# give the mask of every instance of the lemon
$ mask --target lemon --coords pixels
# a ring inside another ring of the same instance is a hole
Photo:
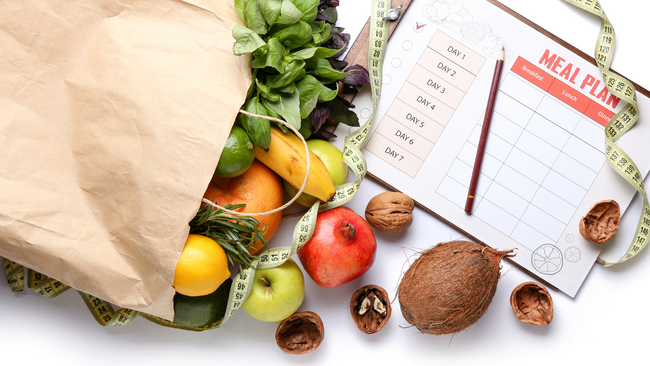
[[[179,293],[188,296],[201,296],[213,293],[225,280],[230,278],[230,273],[226,254],[223,248],[215,241],[205,236],[194,234],[190,234],[187,239],[175,271],[174,282],[174,289]]]
[[[254,145],[245,130],[241,127],[235,125],[232,129],[223,149],[217,166],[213,176],[225,178],[232,178],[242,174],[250,167],[253,162],[255,155]]]
[[[232,283],[232,279],[227,279],[216,291],[208,295],[202,296],[186,296],[176,292],[174,299],[174,323],[186,326],[195,327],[203,327],[214,324],[224,318],[230,289]]]

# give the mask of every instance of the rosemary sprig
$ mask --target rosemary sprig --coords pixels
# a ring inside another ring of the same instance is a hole
[[[236,260],[241,270],[251,266],[253,262],[258,256],[250,254],[248,249],[254,245],[252,238],[261,240],[264,247],[268,248],[268,244],[261,232],[266,228],[258,229],[259,221],[250,216],[245,216],[233,215],[209,205],[203,205],[197,213],[190,223],[190,233],[202,235],[212,238],[224,248],[229,262],[232,266]],[[229,204],[223,207],[229,210],[234,210],[246,205],[244,204]]]

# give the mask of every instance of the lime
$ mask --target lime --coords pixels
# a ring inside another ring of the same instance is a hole
[[[255,157],[254,146],[250,138],[244,129],[238,126],[233,127],[223,149],[217,166],[214,175],[217,177],[232,178],[242,174],[250,167]]]
[[[176,292],[174,299],[174,309],[175,313],[173,321],[177,324],[186,326],[197,327],[204,327],[215,323],[223,319],[225,313],[232,280],[229,278],[215,291],[210,294],[202,296],[186,296]]]

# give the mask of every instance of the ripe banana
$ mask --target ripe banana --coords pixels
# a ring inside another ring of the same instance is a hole
[[[271,141],[267,152],[255,145],[255,158],[262,162],[294,187],[299,188],[302,184],[305,178],[306,170],[306,158],[304,145],[300,139],[292,133],[283,133],[278,127],[271,126]],[[314,153],[310,151],[310,167],[309,176],[305,187],[304,192],[317,198],[323,201],[329,200],[335,194],[335,188],[326,166]]]

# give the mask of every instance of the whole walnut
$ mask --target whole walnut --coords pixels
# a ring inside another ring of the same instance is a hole
[[[414,201],[408,195],[398,192],[384,192],[372,198],[369,202],[366,208],[365,213],[366,220],[371,226],[384,233],[396,233],[404,231],[411,225],[413,220],[412,216],[412,212],[414,208]]]

